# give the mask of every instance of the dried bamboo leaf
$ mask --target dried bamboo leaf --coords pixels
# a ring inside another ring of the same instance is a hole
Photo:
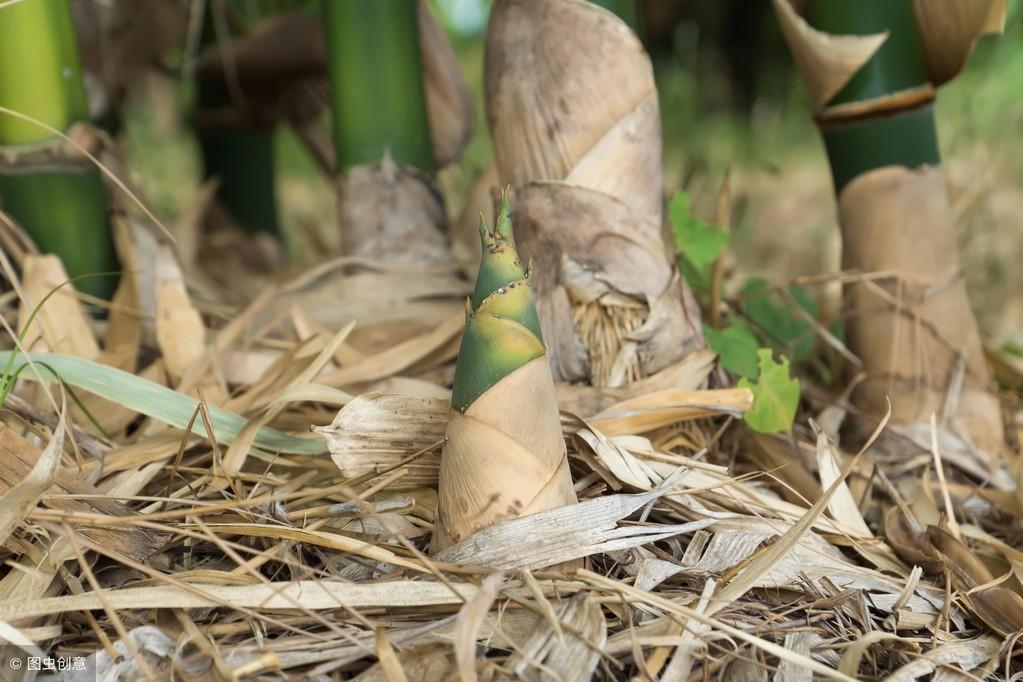
[[[751,634],[741,629],[732,626],[705,613],[701,613],[651,592],[645,592],[598,574],[583,569],[578,572],[579,577],[590,583],[626,596],[639,603],[646,603],[668,613],[672,613],[708,626],[714,630],[718,630],[734,638],[750,644],[782,660],[790,661],[832,679],[837,679],[850,682],[854,679],[811,658],[787,650],[782,646]]]
[[[589,419],[589,423],[607,435],[641,434],[678,422],[722,414],[739,416],[753,407],[753,393],[747,388],[688,391],[669,389],[635,397],[616,404]]]
[[[255,326],[269,324],[297,306],[308,312],[315,321],[329,329],[336,329],[353,320],[362,326],[382,321],[404,321],[408,323],[435,323],[446,316],[463,310],[465,298],[471,291],[470,285],[449,268],[401,266],[391,267],[365,260],[344,258],[323,265],[306,272],[270,299],[251,321]]]
[[[966,599],[980,618],[1000,634],[1006,635],[1023,630],[1023,597],[1008,589],[997,585],[989,586],[996,581],[990,571],[969,547],[950,533],[935,526],[929,526],[926,534],[944,563],[958,589],[966,593]]]
[[[855,530],[859,537],[872,538],[873,534],[867,525],[845,481],[841,481],[835,490],[828,504],[828,509],[832,516],[846,527]],[[837,456],[828,435],[822,431],[817,435],[817,455],[820,478],[822,487],[826,489],[841,478],[841,472]]]
[[[41,350],[45,349],[91,360],[96,359],[100,352],[96,337],[76,296],[74,285],[69,283],[69,278],[58,255],[26,255],[22,268],[22,288],[24,297],[19,310],[19,331],[26,333],[22,344],[25,349]],[[28,321],[38,306],[35,318],[26,328]]]
[[[768,548],[743,567],[737,575],[723,587],[716,597],[715,603],[708,609],[711,615],[740,597],[753,587],[760,578],[774,567],[797,545],[829,502],[834,493],[843,482],[851,467],[848,469],[832,483],[810,509],[777,540]]]
[[[618,522],[637,510],[671,491],[685,472],[679,471],[650,492],[634,495],[610,495],[507,520],[488,526],[437,554],[438,559],[452,563],[479,565],[501,570],[522,569],[532,570],[567,562],[596,553],[629,548],[690,532],[712,525],[713,520],[703,520],[679,525],[617,526]]]
[[[386,634],[386,630],[379,626],[376,630],[376,649],[378,661],[386,676],[388,682],[407,682],[407,678],[400,661]]]
[[[584,418],[589,418],[624,400],[638,396],[666,389],[695,390],[706,387],[706,381],[715,365],[716,354],[708,349],[698,349],[688,354],[681,360],[658,372],[621,387],[598,387],[561,382],[556,385],[559,406],[562,410]]]
[[[400,652],[398,658],[404,672],[414,680],[449,680],[455,672],[449,651],[437,646],[426,646]],[[387,674],[382,665],[378,663],[352,679],[356,682],[392,682],[392,677]]]
[[[476,641],[487,613],[491,608],[499,593],[500,587],[505,575],[498,571],[486,577],[477,592],[462,606],[456,619],[453,634],[453,643],[458,671],[463,682],[476,682]]]
[[[813,682],[813,673],[791,660],[782,660],[773,678],[773,682]],[[816,633],[802,631],[788,633],[785,637],[784,643],[785,649],[806,657],[811,656],[811,642]]]
[[[0,621],[0,640],[5,644],[13,644],[31,656],[42,658],[45,657],[45,652],[36,645],[31,636],[32,631],[22,628],[17,628],[4,621]],[[37,639],[47,639],[47,637],[41,637]]]
[[[877,608],[890,612],[903,591],[903,581],[851,562],[835,547],[814,532],[808,532],[758,576],[749,582],[750,587],[805,589],[805,580],[815,581],[826,579],[844,588],[858,589],[870,593],[872,602]],[[780,536],[795,525],[746,517],[735,517],[721,520],[706,528],[714,534],[695,568],[715,572],[724,572],[751,565],[753,560],[761,559],[778,541],[766,549],[760,549],[766,540]],[[945,599],[942,591],[921,586],[910,598],[909,603],[914,612],[935,615]]]
[[[460,311],[449,316],[430,330],[363,359],[355,364],[322,374],[317,377],[317,382],[334,386],[343,386],[382,379],[402,372],[441,348],[453,342],[457,343],[464,324],[464,312]]]
[[[897,506],[892,506],[885,515],[885,536],[888,543],[905,562],[919,566],[930,574],[934,574],[940,571],[942,566],[938,553],[927,538],[926,528],[921,526],[914,528],[914,525]]]
[[[47,498],[46,506],[56,510],[71,512],[92,512],[129,519],[137,518],[137,514],[114,499],[103,495],[101,491],[83,479],[79,470],[75,467],[56,471],[55,486],[48,493],[81,497],[82,499],[61,497]],[[39,450],[8,427],[0,428],[0,492],[10,490],[26,479],[41,456]],[[155,532],[142,528],[90,528],[82,530],[82,534],[136,560],[146,560],[164,544],[164,540]],[[55,552],[49,560],[55,568],[70,556]],[[49,570],[47,565],[44,571],[36,576],[49,581],[44,575]]]
[[[165,674],[170,672],[171,662],[177,642],[158,627],[147,625],[133,629],[128,633],[131,643],[126,643],[123,639],[115,642],[113,646],[113,653],[101,649],[87,658],[84,671],[72,671],[63,678],[71,682],[119,681],[133,679],[145,679],[146,677],[137,657],[133,656],[133,651],[137,651],[150,670],[157,674]]]
[[[624,446],[612,439],[607,438],[602,432],[593,428],[582,428],[575,434],[577,438],[586,443],[598,459],[619,482],[640,490],[649,490],[662,480],[661,476],[642,461],[630,453]]]
[[[689,621],[682,632],[680,642],[671,661],[665,669],[661,678],[661,682],[681,682],[689,679],[692,666],[692,655],[694,650],[705,646],[703,638],[710,629],[708,625],[704,623]],[[699,614],[704,614],[717,585],[713,579],[708,579],[705,584],[700,599],[694,609]]]
[[[890,632],[875,630],[863,635],[850,644],[843,653],[838,666],[838,670],[852,677],[857,675],[862,657],[870,646],[880,641],[901,639],[898,635]]]
[[[159,249],[156,265],[156,310],[157,314],[155,326],[156,340],[172,383],[177,383],[187,370],[202,356],[205,349],[205,327],[199,314],[192,304],[187,291],[183,275],[170,248],[165,245]]]
[[[0,497],[0,545],[4,544],[10,536],[24,520],[27,515],[39,502],[42,497],[51,487],[56,480],[63,448],[65,427],[65,415],[62,409],[57,426],[49,442],[38,458],[27,476]]]
[[[304,609],[315,610],[390,608],[416,608],[442,606],[459,606],[476,594],[480,588],[466,583],[443,584],[438,582],[404,580],[376,583],[356,583],[307,580],[246,585],[218,585],[191,583],[145,587],[131,587],[107,590],[105,597],[110,606],[118,610],[168,608],[192,609],[217,607],[227,604],[237,608],[268,610],[294,610],[297,603]],[[29,600],[0,602],[0,619],[9,621],[72,611],[100,610],[104,606],[93,591],[79,594]],[[564,592],[573,591],[571,583],[559,583],[556,588]],[[526,594],[520,590],[511,590],[510,594]]]
[[[294,541],[360,556],[373,560],[412,570],[421,573],[429,573],[425,567],[416,562],[405,559],[382,547],[338,534],[323,531],[283,526],[276,526],[264,524],[220,523],[206,526],[228,535],[238,535],[250,537],[260,537]]]
[[[972,670],[997,654],[1001,644],[998,639],[988,636],[982,636],[974,639],[949,642],[941,645],[901,667],[886,678],[890,682],[910,682],[933,672],[940,666],[957,665],[964,670]]]
[[[516,653],[505,663],[505,668],[511,671],[512,675],[500,676],[501,680],[521,679],[538,670],[565,682],[589,682],[600,660],[600,652],[607,640],[606,624],[598,601],[592,596],[585,593],[580,593],[561,603],[555,612],[556,624],[548,621],[533,630],[525,641],[517,642]],[[564,629],[571,633],[562,635]]]

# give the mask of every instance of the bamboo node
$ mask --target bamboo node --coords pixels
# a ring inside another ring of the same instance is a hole
[[[17,175],[50,172],[70,173],[83,172],[92,169],[92,162],[85,153],[97,156],[110,142],[101,131],[90,124],[83,122],[72,124],[67,133],[67,139],[60,137],[53,137],[43,141],[28,144],[0,146],[0,175]]]
[[[822,126],[843,124],[895,115],[929,105],[935,100],[936,90],[929,82],[915,87],[891,93],[873,99],[850,102],[826,107],[814,116],[817,124]]]

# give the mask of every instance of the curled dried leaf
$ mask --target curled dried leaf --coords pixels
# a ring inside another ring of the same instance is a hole
[[[965,593],[965,597],[975,613],[986,623],[1000,633],[1006,635],[1023,630],[1023,597],[1009,589],[998,585],[987,586],[996,579],[984,564],[967,545],[942,528],[931,526],[927,530],[927,534],[958,589]]]

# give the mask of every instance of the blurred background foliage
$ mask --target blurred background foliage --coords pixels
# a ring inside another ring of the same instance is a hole
[[[717,192],[726,173],[731,176],[733,268],[746,276],[762,276],[774,282],[838,269],[840,252],[829,171],[821,142],[814,127],[804,92],[768,1],[636,0],[640,34],[652,57],[661,100],[666,194],[683,187],[691,194],[695,213],[714,220]],[[942,154],[957,214],[968,282],[984,332],[994,343],[1023,345],[1023,272],[1016,266],[1023,257],[1023,233],[1018,224],[1023,211],[1023,143],[1023,100],[1017,93],[1023,78],[1023,24],[1019,3],[1010,3],[1005,36],[982,38],[963,74],[939,92],[937,115]],[[129,103],[123,133],[133,181],[143,189],[159,215],[174,220],[195,197],[202,179],[197,147],[186,121],[193,95],[187,81],[174,76],[188,61],[182,51],[170,57],[166,77],[152,77]],[[452,215],[456,215],[476,175],[489,163],[491,154],[483,106],[483,43],[491,0],[428,0],[451,37],[477,102],[477,130],[459,165],[445,170],[441,179]],[[295,235],[315,229],[329,245],[334,224],[334,199],[328,181],[291,131],[281,126],[275,136],[284,233],[293,254],[303,247]]]

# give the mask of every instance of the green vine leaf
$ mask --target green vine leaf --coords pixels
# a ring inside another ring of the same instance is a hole
[[[690,285],[702,291],[708,290],[710,283],[710,269],[729,242],[729,235],[719,228],[697,219],[689,211],[689,196],[682,190],[676,192],[669,205],[669,214],[677,247],[680,253],[682,271]]]
[[[793,362],[798,363],[812,357],[817,344],[817,337],[812,326],[804,317],[800,316],[795,307],[797,305],[811,317],[816,318],[818,311],[815,303],[803,287],[797,286],[790,287],[789,291],[796,304],[784,300],[778,303],[767,282],[761,278],[750,278],[743,287],[743,296],[742,309],[768,343],[791,357]]]
[[[718,354],[720,365],[733,374],[744,378],[755,379],[758,374],[757,355],[760,345],[755,335],[743,321],[737,318],[733,318],[728,326],[720,330],[705,326],[704,334],[712,350]]]
[[[756,431],[763,433],[777,433],[789,430],[795,418],[800,392],[799,379],[792,378],[789,373],[789,360],[782,355],[777,363],[771,349],[762,349],[758,351],[759,367],[759,377],[755,383],[747,378],[742,378],[737,385],[751,390],[754,396],[753,408],[745,414],[745,421]]]

